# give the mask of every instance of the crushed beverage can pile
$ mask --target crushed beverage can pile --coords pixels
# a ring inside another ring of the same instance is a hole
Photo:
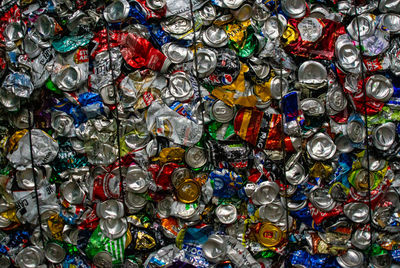
[[[136,267],[247,267],[255,268],[270,267],[400,267],[400,0],[125,0],[104,1],[70,0],[2,0],[0,7],[0,267],[77,267],[81,268]]]

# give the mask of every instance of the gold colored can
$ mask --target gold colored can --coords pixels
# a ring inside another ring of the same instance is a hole
[[[176,187],[176,191],[178,200],[183,203],[191,203],[197,200],[199,196],[201,191],[201,187],[199,183],[197,181],[190,179],[186,179],[188,180],[185,180]]]
[[[283,232],[281,229],[270,223],[264,223],[260,228],[257,234],[256,235],[258,242],[267,247],[272,247],[277,245],[282,241],[283,237]]]

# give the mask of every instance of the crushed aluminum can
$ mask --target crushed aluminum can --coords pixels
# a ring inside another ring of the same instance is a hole
[[[60,27],[54,18],[51,17],[44,14],[43,14],[34,23],[36,31],[40,34],[42,38],[46,40],[51,38],[55,36],[61,29],[59,29]]]
[[[55,77],[55,81],[54,81],[57,87],[61,90],[69,92],[71,91],[75,91],[82,81],[81,80],[83,79],[80,68],[73,66],[66,66],[65,68],[58,73]]]
[[[84,191],[79,185],[76,181],[72,180],[65,182],[61,184],[60,189],[61,194],[64,199],[69,203],[73,205],[75,205],[82,204],[85,199],[86,195]]]
[[[127,219],[125,218],[118,218],[116,219],[100,219],[99,225],[102,232],[105,236],[113,240],[117,239],[123,236],[124,236],[127,231],[128,227]]]
[[[114,85],[107,85],[100,88],[100,94],[103,101],[103,103],[110,105],[115,105],[119,100],[119,95],[114,87]]]
[[[264,220],[267,220],[273,223],[275,223],[279,222],[284,215],[285,211],[279,200],[278,202],[274,202],[264,205],[259,208],[259,217]]]
[[[238,8],[243,4],[244,0],[222,0],[223,4],[229,8],[232,9],[236,9]]]
[[[213,234],[208,237],[208,238],[206,242],[202,245],[203,252],[205,257],[210,261],[216,263],[218,263],[226,259],[226,248],[225,241],[223,237],[217,234]]]
[[[271,96],[273,99],[280,100],[287,92],[289,88],[289,84],[286,78],[278,76],[275,76],[268,81],[268,85],[269,85]]]
[[[307,179],[307,177],[303,166],[298,163],[295,163],[292,167],[286,170],[285,175],[286,180],[292,185],[299,185],[306,181]]]
[[[300,18],[302,17],[306,14],[307,8],[306,2],[303,0],[297,0],[291,1],[287,0],[283,0],[281,3],[282,9],[283,12],[288,16],[292,18]]]
[[[170,216],[171,210],[171,206],[174,201],[172,197],[168,196],[167,197],[161,200],[157,203],[157,216],[161,218],[167,218]]]
[[[376,26],[374,18],[372,14],[361,14],[353,19],[347,27],[346,29],[348,33],[351,37],[354,40],[358,41],[359,37],[362,41],[363,40],[373,35]]]
[[[366,136],[365,132],[364,121],[358,116],[350,116],[348,121],[347,124],[347,134],[350,140],[354,143],[360,143],[364,142]]]
[[[180,71],[171,75],[169,82],[169,87],[168,87],[170,94],[178,100],[183,101],[189,100],[193,95],[194,93],[190,78],[185,72]]]
[[[322,87],[326,85],[327,81],[327,73],[326,69],[321,63],[314,61],[309,60],[311,61],[306,61],[301,64],[298,71],[298,79],[300,83],[305,85],[308,88],[313,89],[317,89]]]
[[[51,113],[51,126],[57,134],[57,135],[65,137],[71,137],[75,136],[75,133],[74,120],[72,117],[65,113],[60,111],[55,111]]]
[[[171,62],[176,64],[179,63],[185,62],[189,60],[193,57],[191,51],[187,48],[177,45],[179,44],[171,43],[167,43],[162,46],[162,50],[164,54],[168,57]]]
[[[109,252],[105,251],[100,251],[95,255],[93,259],[93,263],[96,267],[101,268],[112,268],[112,256]]]
[[[22,268],[39,267],[41,263],[42,264],[44,260],[44,256],[43,251],[39,247],[33,246],[28,246],[19,252],[15,259],[17,266]]]
[[[345,71],[357,74],[361,73],[361,68],[362,70],[360,59],[360,53],[358,49],[352,42],[349,37],[345,35],[342,35],[337,38],[335,45],[335,54],[337,58],[337,61],[341,68],[343,68]]]
[[[348,103],[345,95],[342,89],[338,86],[334,86],[328,90],[328,92],[326,95],[326,105],[329,115],[333,115],[338,113],[346,109]]]
[[[128,191],[124,196],[124,200],[128,211],[130,213],[134,213],[139,211],[145,207],[148,202],[144,196]]]
[[[311,191],[309,199],[312,204],[317,208],[322,211],[329,211],[333,209],[337,204],[333,199],[329,193],[327,188],[323,188],[317,187]]]
[[[46,259],[50,262],[53,263],[60,263],[65,259],[66,255],[66,251],[63,247],[58,244],[54,242],[51,242],[47,244],[44,250]]]
[[[196,146],[195,146],[188,148],[185,152],[185,161],[188,166],[195,169],[203,167],[207,162],[207,155],[204,149],[200,147]]]
[[[281,14],[277,14],[279,15],[268,17],[264,24],[262,28],[262,33],[272,39],[276,39],[282,35],[287,26],[287,21],[285,17]]]
[[[228,43],[229,39],[227,34],[224,29],[215,25],[208,27],[204,32],[203,30],[202,38],[205,44],[206,44],[211,47],[217,48],[226,46]]]
[[[337,257],[336,258],[337,261],[342,268],[350,268],[361,267],[364,262],[364,257],[363,253],[360,252],[353,249],[349,249],[345,254]]]
[[[359,223],[364,223],[368,222],[370,218],[369,215],[369,208],[366,204],[358,202],[353,202],[345,205],[343,209],[344,215],[354,222]]]
[[[218,100],[214,102],[211,108],[211,116],[218,122],[223,123],[227,123],[231,121],[234,118],[235,114],[234,109],[231,107],[227,105],[222,101],[220,100]]]
[[[371,242],[371,232],[365,228],[358,228],[353,234],[351,240],[352,245],[356,247],[361,250],[364,250],[370,246]]]
[[[388,122],[377,126],[373,128],[372,135],[373,143],[375,147],[381,150],[386,150],[390,148],[395,141],[396,131],[396,125],[392,122]]]
[[[237,210],[235,206],[231,204],[225,204],[227,205],[221,204],[216,208],[215,213],[219,221],[224,224],[233,224],[237,219]]]
[[[307,151],[311,158],[315,160],[326,160],[332,158],[333,156],[336,152],[336,145],[328,135],[323,133],[316,133],[307,143]]]
[[[106,21],[110,23],[115,23],[120,22],[127,18],[129,13],[130,7],[128,1],[124,0],[116,0],[109,5],[105,8],[103,14]]]
[[[130,166],[127,171],[127,173],[124,182],[126,185],[127,190],[136,193],[143,193],[147,191],[149,187],[150,175],[148,172],[137,166]]]
[[[109,219],[118,219],[123,217],[124,215],[124,207],[123,203],[114,199],[110,199],[103,202],[98,203],[96,207],[96,213],[99,218],[108,220]]]
[[[158,10],[163,9],[166,5],[166,0],[146,0],[146,4],[150,9],[154,10]]]
[[[307,98],[302,100],[300,105],[305,115],[314,116],[316,117],[321,116],[325,114],[325,106],[320,99],[314,98]]]
[[[279,185],[274,182],[269,181],[265,181],[261,183],[260,183],[254,191],[251,196],[253,203],[257,205],[265,205],[270,203],[273,202],[279,193]]]
[[[393,86],[390,80],[384,76],[382,75],[374,75],[370,77],[369,78],[365,85],[365,89],[367,96],[376,100],[386,102],[391,98],[394,92]]]
[[[215,52],[209,49],[203,49],[203,48],[197,50],[196,57],[198,58],[197,62],[198,63],[194,62],[194,68],[197,72],[199,78],[203,78],[208,76],[214,72],[217,66],[217,56]]]
[[[173,186],[176,187],[180,184],[185,180],[187,179],[191,179],[193,176],[193,175],[190,169],[182,167],[183,168],[177,168],[172,172],[171,177],[171,181]]]
[[[191,179],[187,179],[183,181],[177,186],[176,187],[176,195],[178,200],[183,203],[192,203],[196,201],[199,197],[201,193],[201,188],[200,184],[196,181]]]

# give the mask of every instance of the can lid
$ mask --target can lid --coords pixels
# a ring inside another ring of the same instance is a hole
[[[360,202],[353,202],[345,205],[343,211],[346,217],[347,217],[351,220],[356,223],[364,223],[368,222],[369,218],[369,209],[368,205]]]
[[[368,248],[370,246],[371,238],[371,232],[367,231],[369,230],[357,229],[353,234],[351,240],[352,245],[353,245],[359,249],[363,250],[364,249]]]
[[[270,87],[271,96],[273,99],[280,100],[282,96],[283,96],[287,93],[289,85],[288,81],[284,78],[279,76],[275,76],[269,81]]]
[[[366,95],[376,100],[385,102],[389,100],[392,96],[394,92],[393,84],[392,83],[389,79],[382,75],[372,75],[368,80],[366,83],[365,88]]]
[[[400,16],[399,14],[389,13],[387,14],[382,14],[380,20],[380,27],[384,29],[390,33],[398,33],[400,30]]]
[[[67,67],[63,69],[60,73],[57,74],[56,78],[55,83],[60,90],[67,91],[67,92],[74,91],[79,83],[81,78],[81,74],[78,68],[74,66],[67,66]]]
[[[150,9],[155,10],[159,10],[166,6],[166,0],[146,0],[146,4]]]
[[[169,85],[169,91],[172,96],[180,100],[183,100],[188,99],[193,95],[193,91],[190,80],[189,76],[186,73],[182,72],[176,72],[170,76]]]
[[[342,268],[352,268],[361,267],[364,261],[364,255],[360,252],[353,249],[348,249],[345,254],[342,255],[337,257],[336,258],[337,261]]]
[[[188,32],[192,29],[192,21],[183,17],[179,16],[173,16],[165,20],[160,23],[164,31],[174,35],[180,35],[184,34]]]
[[[16,41],[21,39],[25,37],[26,25],[21,21],[19,22],[11,22],[8,24],[7,25],[3,33],[4,37],[9,41]]]
[[[193,175],[190,169],[183,167],[181,168],[177,168],[172,172],[171,177],[171,181],[173,185],[175,188],[179,186],[181,183],[187,179],[191,179],[193,176]]]
[[[316,89],[320,88],[326,84],[327,80],[327,71],[325,67],[319,62],[310,60],[302,63],[299,68],[298,73],[298,81],[311,89]]]
[[[362,72],[361,71],[361,64],[359,56],[359,51],[355,45],[350,41],[346,35],[341,35],[337,40],[335,44],[335,52],[337,60],[340,66],[341,67],[346,71],[357,74]]]
[[[146,192],[149,186],[149,182],[150,176],[149,178],[149,173],[138,166],[130,166],[127,171],[125,182],[128,190],[134,192],[138,193],[142,193]]]
[[[230,224],[234,223],[237,219],[237,210],[235,206],[231,204],[221,204],[216,208],[215,213],[219,221],[224,224]]]
[[[279,187],[277,183],[269,181],[264,181],[259,184],[255,190],[252,195],[252,199],[255,205],[264,205],[273,202],[279,193]]]
[[[224,29],[221,28],[215,25],[212,25],[205,30],[202,35],[204,43],[209,46],[217,48],[222,47],[228,44],[229,39],[227,34]]]
[[[36,30],[44,39],[48,39],[54,36],[55,32],[55,22],[53,18],[46,15],[47,14],[41,14],[37,19],[34,24]]]
[[[128,1],[124,0],[116,0],[113,2],[105,8],[103,13],[104,17],[107,22],[114,23],[119,22],[127,18],[129,13],[130,7]]]
[[[193,147],[188,148],[185,153],[185,160],[186,164],[192,168],[199,168],[203,166],[207,163],[207,156],[205,150],[202,148],[197,146],[193,146]]]
[[[329,211],[333,209],[336,205],[336,203],[329,193],[329,190],[326,188],[316,187],[311,191],[309,199],[310,201],[314,206],[320,210],[325,211]]]
[[[263,245],[267,247],[272,247],[277,245],[282,241],[283,237],[283,233],[281,229],[270,223],[264,223],[261,227],[259,231],[256,235],[257,236],[257,240]]]
[[[325,114],[325,106],[322,102],[322,101],[316,98],[305,98],[307,99],[303,99],[300,104],[301,108],[306,115],[313,116],[321,116]]]
[[[360,15],[355,17],[350,23],[347,27],[346,29],[348,33],[352,39],[358,41],[359,37],[362,41],[363,40],[371,36],[375,31],[376,25],[372,14],[362,14]]]
[[[15,261],[18,267],[25,268],[37,267],[43,262],[44,258],[43,252],[39,247],[35,246],[28,246],[20,251],[17,255],[15,259]]]
[[[230,121],[234,118],[235,113],[233,108],[227,105],[222,101],[221,100],[217,100],[212,106],[212,115],[215,119],[218,122],[222,123],[226,123]]]
[[[201,187],[197,181],[191,179],[187,179],[180,183],[176,188],[177,197],[180,202],[185,203],[191,203],[196,201],[200,195],[201,191]]]
[[[74,205],[82,204],[85,198],[85,192],[81,188],[77,182],[72,180],[70,180],[61,184],[60,189],[61,194],[63,198],[71,204]]]
[[[254,3],[253,6],[252,15],[252,19],[253,19],[260,22],[265,21],[266,21],[271,14],[269,9],[264,5],[256,3]]]
[[[276,39],[282,35],[287,26],[287,21],[286,19],[283,15],[279,14],[276,16],[272,16],[268,17],[262,27],[262,33],[266,36],[267,36],[272,39]]]
[[[273,223],[277,223],[282,217],[284,214],[284,209],[281,204],[280,202],[272,202],[272,203],[264,205],[259,208],[259,217],[264,220],[267,220]]]
[[[194,62],[194,68],[198,70],[197,71],[199,78],[203,78],[208,76],[214,72],[216,68],[217,64],[217,57],[215,52],[209,49],[198,49],[196,54],[197,58],[197,62],[198,63]]]
[[[298,163],[295,163],[290,169],[286,170],[285,175],[286,180],[292,185],[299,185],[306,181],[307,179],[305,172],[304,167]]]
[[[112,256],[109,252],[105,251],[101,251],[94,256],[93,260],[93,264],[98,268],[112,268]]]
[[[215,234],[213,234],[209,236],[207,241],[202,245],[202,248],[204,255],[209,261],[217,263],[224,260],[225,258],[226,252],[226,248],[225,241],[222,236]]]
[[[307,151],[309,155],[310,155],[312,159],[321,161],[322,160],[326,160],[332,158],[336,151],[336,146],[332,140],[327,134],[323,133],[316,133],[307,143]]]
[[[315,42],[322,36],[322,32],[323,28],[322,24],[315,18],[306,17],[297,25],[302,40],[310,42]]]
[[[306,13],[306,2],[303,0],[282,0],[281,2],[282,10],[286,15],[292,18],[299,18],[303,17]]]
[[[50,262],[55,263],[59,263],[63,261],[66,255],[66,252],[64,248],[58,244],[53,242],[51,242],[47,244],[45,248],[45,256]]]
[[[344,153],[348,153],[354,150],[354,148],[352,145],[351,141],[347,135],[340,135],[335,138],[335,143],[337,147],[337,150]]]
[[[110,199],[108,200],[107,200],[97,204],[96,209],[96,214],[102,219],[116,219],[120,218],[124,216],[124,206],[122,202],[118,201],[115,199]]]
[[[376,148],[382,150],[386,150],[390,148],[394,142],[395,141],[396,131],[396,125],[392,122],[389,122],[382,124],[375,127],[372,132],[373,143]]]
[[[344,93],[340,87],[339,86],[335,86],[329,90],[326,96],[326,101],[330,108],[336,112],[339,112],[343,110],[347,107],[347,100]]]
[[[119,218],[115,219],[100,219],[99,225],[102,232],[105,236],[113,240],[117,239],[123,236],[124,236],[127,231],[128,225],[126,218]]]
[[[255,64],[249,63],[250,68],[254,71],[258,78],[263,79],[265,79],[268,75],[270,72],[270,66],[269,64],[265,64],[260,62],[260,64]]]
[[[158,202],[157,205],[157,211],[160,217],[163,218],[167,218],[170,216],[171,210],[171,206],[174,200],[173,199],[171,196],[168,196]]]
[[[188,59],[189,55],[189,50],[186,48],[178,45],[174,43],[170,42],[163,45],[162,48],[163,53],[168,57],[171,62],[177,64],[177,63],[181,63]]]
[[[129,192],[125,193],[125,204],[127,205],[128,209],[140,209],[144,207],[147,203],[147,201],[142,195],[138,194],[128,191]]]

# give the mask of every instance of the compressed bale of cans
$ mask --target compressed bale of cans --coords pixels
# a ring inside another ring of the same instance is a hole
[[[1,0],[0,7],[0,267],[77,267],[81,268],[136,267],[202,267],[206,268],[321,267],[400,267],[400,0],[105,0]]]

